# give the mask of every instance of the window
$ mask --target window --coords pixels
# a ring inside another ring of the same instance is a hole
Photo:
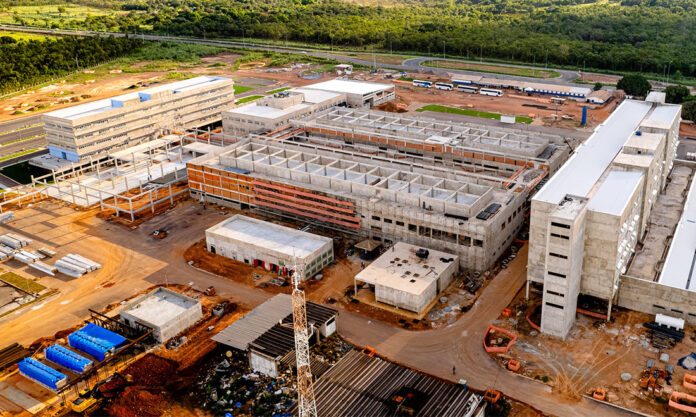
[[[654,308],[658,309],[665,310],[665,307],[658,305],[653,305]]]
[[[372,220],[379,221],[381,220],[380,217],[376,216],[372,216]]]
[[[399,226],[404,226],[404,222],[398,221],[396,221],[396,225]]]
[[[409,231],[416,232],[417,230],[417,226],[412,224],[409,224],[408,227]]]
[[[557,273],[555,272],[547,271],[548,275],[566,279],[566,275],[564,274]]]
[[[483,247],[483,241],[478,239],[474,239],[473,245],[479,247]]]
[[[392,219],[390,219],[384,218],[384,222],[390,224],[392,223]]]
[[[679,314],[684,314],[684,312],[680,310],[675,309],[671,309],[671,311]]]
[[[547,293],[553,295],[561,297],[564,297],[564,294],[549,290],[547,290]]]
[[[550,252],[549,255],[553,257],[556,257],[562,259],[567,259],[569,258],[565,255],[563,255],[555,253]]]
[[[566,229],[570,229],[570,225],[563,224],[555,222],[551,222],[551,225],[557,227]]]
[[[568,240],[569,240],[569,237],[564,235],[562,235],[555,233],[551,233],[551,236],[554,237],[563,239]]]
[[[546,302],[545,304],[550,307],[556,308],[559,309],[563,309],[564,307],[560,305],[552,303]]]

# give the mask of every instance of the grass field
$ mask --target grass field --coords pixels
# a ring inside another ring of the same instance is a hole
[[[236,103],[237,104],[241,104],[256,100],[261,98],[265,96],[261,95],[253,95],[243,98],[239,99]]]
[[[26,291],[35,294],[37,294],[46,289],[46,287],[33,281],[29,279],[19,275],[12,272],[7,272],[0,275],[0,280]]]
[[[284,91],[288,90],[291,88],[289,87],[284,87],[286,88],[281,88],[274,90],[269,91],[266,93],[270,95],[275,94]]]
[[[21,19],[25,24],[34,26],[44,26],[63,21],[76,20],[83,20],[88,16],[100,16],[113,14],[114,12],[110,10],[72,4],[64,4],[60,5],[36,5],[14,6],[9,7],[6,11],[0,12],[0,23],[19,23],[18,19]],[[66,10],[62,13],[57,8],[62,7]]]
[[[516,67],[488,64],[478,64],[469,62],[432,60],[423,62],[421,65],[427,67],[433,67],[468,70],[489,73],[522,76],[536,78],[554,78],[562,76],[559,72],[551,70],[542,70],[530,68]]]
[[[500,120],[501,114],[465,109],[461,109],[457,108],[438,105],[427,105],[423,107],[415,110],[419,112],[428,111],[440,112],[441,113],[458,114],[476,117]],[[519,123],[532,123],[533,119],[526,117],[522,117],[516,116],[515,121]]]
[[[245,92],[250,91],[254,89],[254,87],[251,87],[239,85],[234,85],[234,93],[236,94],[240,94]]]

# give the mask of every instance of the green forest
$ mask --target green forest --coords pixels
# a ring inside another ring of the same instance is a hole
[[[696,75],[696,0],[383,0],[164,0],[78,0],[79,5],[110,10],[114,13],[88,15],[85,19],[71,19],[68,15],[50,26],[205,37],[240,37],[325,44],[358,48],[374,47],[384,50],[440,54],[444,51],[450,56],[468,57],[553,65],[562,67],[642,72],[660,75],[668,73],[674,78]],[[46,0],[5,0],[5,10],[12,13],[14,7],[30,4],[57,4]],[[15,14],[15,23],[21,24],[23,19]]]
[[[142,43],[139,39],[117,38],[88,38],[66,37],[54,39],[19,41],[7,36],[0,36],[0,92],[6,93],[28,85],[43,82],[50,78],[64,75],[79,68],[89,67],[108,60],[136,52],[141,47]]]

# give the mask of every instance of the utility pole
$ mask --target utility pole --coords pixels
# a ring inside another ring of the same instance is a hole
[[[297,375],[298,399],[299,417],[317,417],[317,411],[310,364],[309,339],[306,316],[306,301],[304,291],[299,288],[300,276],[297,270],[297,266],[295,263],[292,278],[293,287],[292,298],[293,324],[295,347]]]

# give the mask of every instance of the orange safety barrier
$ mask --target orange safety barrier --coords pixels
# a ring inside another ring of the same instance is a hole
[[[485,400],[493,404],[494,404],[500,399],[501,395],[500,391],[489,389],[488,388],[485,392],[484,397]]]
[[[538,331],[541,331],[540,326],[531,321],[531,315],[539,308],[541,308],[542,303],[539,303],[528,312],[526,316],[526,319],[532,328]]]
[[[578,313],[592,317],[604,320],[606,320],[608,315],[585,310],[577,307],[576,312]]]
[[[489,325],[486,330],[484,335],[483,346],[487,353],[507,353],[511,347],[516,341],[518,336],[513,332],[491,325]],[[510,338],[508,344],[504,346],[489,346],[486,344],[489,334],[496,332],[504,334]]]
[[[508,308],[504,308],[501,313],[502,317],[510,317],[511,313],[512,313],[510,309]]]
[[[686,374],[685,373],[682,384],[685,388],[692,390],[696,390],[696,375]]]
[[[372,357],[374,356],[376,352],[375,349],[369,346],[367,346],[360,352],[370,357]]]
[[[606,393],[604,389],[598,388],[596,389],[595,389],[592,396],[593,396],[593,398],[601,401],[605,400],[606,396]]]
[[[507,367],[508,369],[514,372],[518,372],[521,366],[521,365],[520,361],[512,359],[508,361]]]
[[[668,405],[673,408],[694,414],[696,414],[696,397],[685,393],[675,391],[671,394]]]

